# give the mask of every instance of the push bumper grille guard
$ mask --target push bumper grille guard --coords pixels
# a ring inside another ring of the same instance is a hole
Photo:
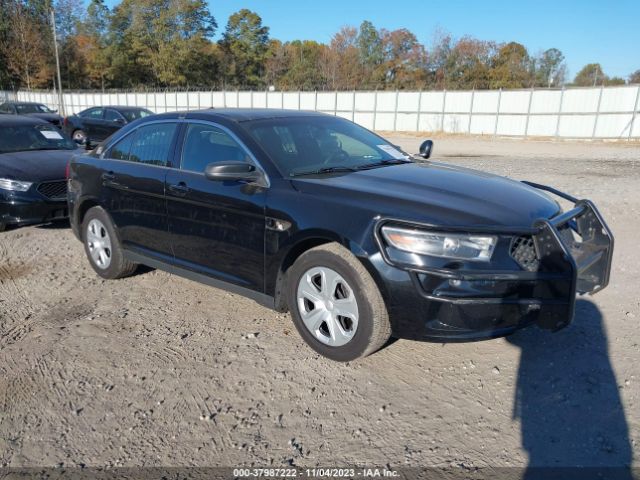
[[[614,242],[613,235],[593,203],[588,200],[580,200],[550,187],[529,182],[523,182],[535,188],[549,192],[573,203],[575,208],[549,219],[536,220],[530,232],[521,232],[532,235],[539,262],[538,271],[494,270],[460,270],[429,268],[410,269],[411,278],[420,295],[432,301],[452,303],[458,305],[519,305],[524,313],[539,310],[537,324],[543,328],[557,330],[570,323],[574,315],[576,294],[593,294],[608,286],[612,261]],[[539,281],[569,283],[569,288],[558,288],[556,298],[531,298],[487,296],[483,297],[462,295],[458,296],[434,294],[426,290],[418,275],[426,274],[446,279],[466,281],[515,282],[526,282]],[[516,232],[507,229],[503,231],[492,229],[494,233],[512,234]]]

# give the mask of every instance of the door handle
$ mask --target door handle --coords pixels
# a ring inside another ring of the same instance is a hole
[[[115,180],[115,175],[113,172],[109,172],[107,173],[103,173],[101,177],[103,181],[108,182],[113,182],[111,181]]]
[[[184,182],[180,182],[177,184],[172,184],[168,185],[168,189],[174,194],[177,196],[185,196],[191,189]]]

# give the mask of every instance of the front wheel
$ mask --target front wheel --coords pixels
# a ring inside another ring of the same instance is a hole
[[[86,254],[93,269],[102,277],[106,279],[113,279],[122,278],[131,275],[137,268],[136,264],[125,259],[123,250],[110,217],[101,207],[93,207],[87,211],[83,221],[82,236]]]
[[[288,302],[294,323],[302,338],[317,352],[331,359],[339,361],[348,361],[367,356],[382,347],[389,338],[391,333],[387,310],[381,294],[375,282],[369,273],[355,256],[345,248],[335,242],[313,248],[301,255],[288,272],[287,290]]]

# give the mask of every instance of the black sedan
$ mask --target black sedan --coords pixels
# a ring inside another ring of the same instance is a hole
[[[63,131],[75,141],[79,143],[84,143],[89,139],[91,143],[99,143],[127,124],[139,119],[154,114],[147,109],[137,107],[117,106],[97,106],[82,111],[75,115],[66,117],[63,122]]]
[[[77,149],[77,145],[55,127],[43,120],[21,116],[0,116],[0,231],[4,231],[8,225],[23,225],[43,223],[66,218],[68,214],[66,200],[67,189],[65,176],[66,166]]]
[[[6,102],[0,105],[0,114],[24,115],[41,119],[59,127],[61,126],[62,118],[56,111],[49,108],[44,104],[32,102]]]
[[[317,352],[342,362],[364,356],[383,346],[391,335],[401,338],[457,341],[502,336],[533,323],[555,331],[572,321],[576,294],[597,292],[608,284],[613,246],[612,235],[593,204],[549,188],[437,162],[418,161],[383,138],[347,120],[313,112],[225,109],[155,115],[122,129],[90,154],[75,156],[70,166],[69,199],[71,226],[83,244],[90,264],[102,278],[118,278],[131,274],[141,263],[247,296],[278,310],[289,310],[300,335]],[[431,145],[427,140],[420,149],[424,159],[429,156]],[[563,213],[556,197],[573,204]]]

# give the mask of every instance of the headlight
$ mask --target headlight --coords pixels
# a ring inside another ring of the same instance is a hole
[[[19,181],[5,178],[0,178],[0,189],[8,190],[13,191],[18,191],[22,192],[27,191],[31,187],[32,183],[30,182]]]
[[[412,253],[423,254],[437,257],[476,261],[489,261],[496,245],[497,237],[493,236],[466,234],[459,234],[439,232],[387,226],[382,226],[382,234],[388,243],[398,249]]]

